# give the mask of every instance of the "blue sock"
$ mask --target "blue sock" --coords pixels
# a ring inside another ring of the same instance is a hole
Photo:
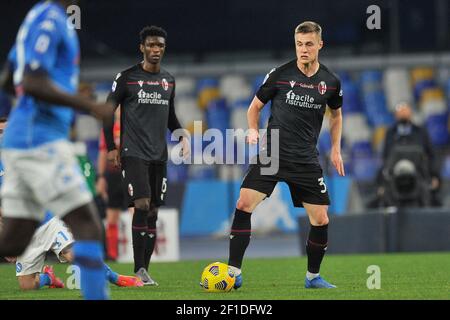
[[[90,300],[105,300],[109,298],[109,294],[106,279],[106,274],[103,261],[103,250],[99,241],[76,241],[73,248],[75,259],[75,264],[80,268],[81,278],[81,290],[85,299]]]
[[[48,274],[43,274],[42,272],[39,276],[39,288],[42,288],[43,286],[47,286],[51,284],[51,280]]]
[[[110,283],[115,284],[117,284],[118,278],[119,276],[120,275],[115,272],[106,264],[104,264],[104,266],[106,270],[106,277]]]

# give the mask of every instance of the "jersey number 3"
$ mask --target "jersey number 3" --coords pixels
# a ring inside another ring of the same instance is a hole
[[[319,185],[320,186],[324,187],[323,188],[321,191],[321,193],[326,193],[327,189],[327,187],[324,181],[324,178],[322,177],[318,179]]]

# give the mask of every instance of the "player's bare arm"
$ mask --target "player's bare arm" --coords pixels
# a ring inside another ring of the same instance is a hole
[[[341,108],[337,109],[330,109],[331,114],[330,119],[330,130],[332,146],[331,149],[330,158],[333,165],[336,169],[340,176],[345,176],[344,166],[341,154],[341,146],[342,124],[342,113]]]
[[[255,96],[250,105],[248,109],[247,115],[249,131],[247,136],[247,140],[249,144],[257,144],[259,136],[258,131],[258,125],[259,121],[260,113],[265,104],[261,101]]]
[[[32,96],[38,99],[51,104],[68,106],[74,109],[88,112],[100,120],[107,122],[113,113],[113,109],[110,103],[98,103],[78,95],[71,95],[61,90],[51,81],[46,73],[41,72],[39,73],[28,73],[24,75],[22,86],[24,93]]]

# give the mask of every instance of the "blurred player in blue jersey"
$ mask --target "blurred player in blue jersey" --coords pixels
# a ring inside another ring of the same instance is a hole
[[[21,256],[17,257],[5,257],[7,261],[16,264],[16,274],[21,290],[28,290],[39,289],[45,286],[52,288],[64,288],[64,284],[55,274],[52,267],[44,264],[47,252],[52,251],[62,263],[72,263],[74,259],[72,249],[74,242],[73,236],[62,220],[47,211],[44,218],[35,232],[27,248]],[[113,271],[108,265],[104,264],[106,272],[106,279],[111,283],[120,287],[140,287],[144,285],[138,277],[121,275]],[[0,116],[0,143],[7,123],[7,118]],[[2,163],[0,160],[0,186],[2,185],[4,172]],[[0,225],[2,220],[1,210],[0,212]]]
[[[113,110],[111,105],[97,103],[76,95],[79,72],[79,47],[77,33],[67,25],[66,7],[72,1],[47,1],[36,4],[28,13],[18,32],[15,44],[10,52],[6,69],[4,73],[2,86],[7,90],[14,86],[17,102],[9,117],[9,122],[3,137],[2,161],[6,172],[1,191],[2,198],[3,228],[0,234],[0,256],[18,256],[24,252],[47,209],[65,221],[73,233],[76,241],[73,247],[75,262],[81,269],[81,292],[86,299],[107,299],[109,294],[107,289],[101,241],[101,227],[96,208],[81,172],[68,137],[74,109],[90,112],[100,120],[112,118]]]

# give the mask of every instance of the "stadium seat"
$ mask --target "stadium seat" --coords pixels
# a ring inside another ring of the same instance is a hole
[[[365,157],[369,158],[373,155],[372,148],[370,141],[362,141],[362,140],[354,143],[351,147],[351,154],[352,158],[358,158]]]
[[[352,167],[351,173],[353,178],[358,181],[374,181],[380,166],[380,161],[373,157],[354,157],[351,162],[351,169]]]
[[[215,99],[210,101],[207,106],[206,111],[206,117],[207,123],[209,128],[213,128],[218,129],[224,133],[225,133],[225,130],[229,128],[229,124],[230,112],[227,106],[226,101],[223,97],[219,99]]]
[[[254,78],[252,82],[252,91],[253,95],[254,95],[263,83],[266,76],[267,75],[259,75]]]
[[[362,113],[356,114],[351,114],[344,116],[343,121],[343,135],[349,145],[353,145],[356,141],[369,141],[371,136],[370,129],[367,124],[366,119]]]
[[[242,129],[247,130],[248,126],[247,121],[247,109],[240,108],[238,109],[232,109],[231,114],[231,127],[235,129],[241,128],[239,129]]]
[[[320,155],[324,155],[328,154],[331,148],[331,136],[329,131],[327,130],[322,130],[319,136],[318,143],[318,150]]]
[[[422,105],[428,102],[429,101],[434,101],[438,100],[439,101],[443,101],[444,99],[444,94],[443,90],[437,87],[433,88],[428,88],[423,90],[420,97],[420,105]]]
[[[204,180],[215,179],[217,176],[216,170],[216,166],[210,165],[190,165],[188,169],[188,175],[189,179],[196,180]]]
[[[413,102],[413,98],[414,100],[412,89],[410,85],[410,80],[408,71],[406,69],[398,68],[388,68],[384,73],[383,82],[383,86],[387,101],[388,108],[392,113],[396,105],[400,102]]]
[[[195,94],[196,84],[196,82],[194,78],[188,77],[178,77],[180,78],[176,78],[176,97],[192,96]]]
[[[426,80],[430,80],[434,78],[434,71],[432,68],[424,67],[417,67],[419,68],[414,68],[411,72],[411,76],[413,85],[414,85],[421,81]]]
[[[174,164],[170,161],[168,161],[167,170],[167,177],[169,182],[170,180],[170,183],[175,183],[186,182],[188,178],[188,166],[183,164],[177,165]]]
[[[360,78],[360,82],[361,88],[364,94],[367,94],[373,92],[378,92],[382,90],[382,78],[383,76],[381,71],[375,71],[371,70],[373,71],[365,71],[361,72]]]
[[[238,100],[247,99],[252,93],[251,87],[248,85],[247,81],[243,76],[237,75],[227,75],[222,77],[219,81],[219,89],[222,96],[226,98],[228,103],[232,104],[234,102]]]
[[[343,110],[345,114],[363,112],[363,107],[361,103],[358,89],[356,85],[350,80],[341,81],[344,98]]]
[[[247,110],[251,102],[251,99],[248,97],[245,98],[236,100],[231,103],[228,104],[228,106],[232,109],[243,109]]]
[[[200,108],[205,109],[210,101],[216,99],[220,97],[220,91],[218,87],[218,80],[214,78],[203,78],[197,81],[197,90],[198,104]]]
[[[426,79],[418,82],[414,85],[414,97],[415,101],[419,101],[423,91],[427,89],[434,88],[438,87],[437,86],[437,84],[435,80],[433,79]]]
[[[378,151],[376,152],[381,152],[381,149],[384,143],[387,130],[387,127],[385,126],[378,126],[380,127],[376,127],[373,133],[372,142],[373,150]]]
[[[448,121],[448,112],[443,114],[430,115],[426,120],[426,127],[428,131],[431,140],[434,145],[439,146],[445,145],[449,142]]]
[[[446,112],[447,111],[447,107],[444,99],[437,99],[435,100],[429,100],[423,104],[421,108],[421,112],[423,116],[425,119],[432,115],[441,114]]]
[[[204,120],[204,114],[202,110],[198,107],[197,100],[193,98],[189,97],[183,97],[185,98],[175,99],[175,106],[176,114],[182,126],[186,127],[194,121],[200,121]]]
[[[450,179],[450,157],[448,154],[443,161],[441,172],[441,177],[445,179]]]

